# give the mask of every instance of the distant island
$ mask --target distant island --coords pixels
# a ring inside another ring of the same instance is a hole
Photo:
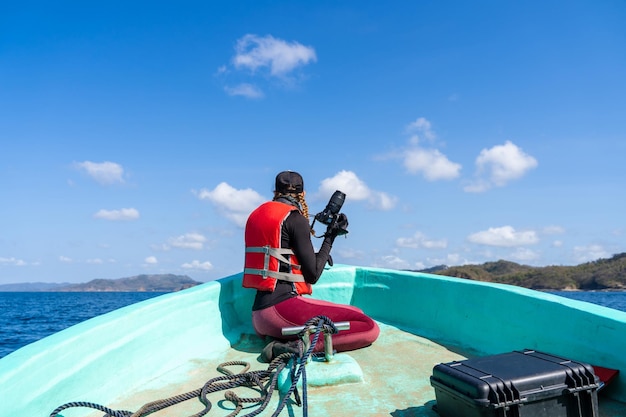
[[[539,290],[594,291],[626,290],[626,253],[620,253],[610,258],[598,260],[574,266],[554,266],[534,267],[504,260],[473,265],[451,266],[441,265],[412,272],[423,272],[478,281],[501,283]],[[201,284],[187,276],[168,274],[159,274],[155,275],[139,275],[131,277],[115,279],[96,279],[82,284],[58,283],[28,283],[0,285],[0,292],[40,292],[44,291],[67,292],[171,292],[178,291]]]
[[[144,275],[115,279],[95,279],[86,283],[75,284],[67,283],[34,283],[6,284],[0,285],[0,292],[175,292],[201,284],[201,282],[196,281],[185,275],[163,274]]]
[[[538,290],[594,291],[607,290],[626,290],[626,253],[621,253],[607,259],[602,259],[574,266],[556,266],[534,267],[503,260],[476,265],[450,266],[442,265],[419,271],[442,275],[480,281],[502,283]]]

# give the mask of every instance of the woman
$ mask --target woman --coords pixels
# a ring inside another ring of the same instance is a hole
[[[286,340],[281,332],[284,327],[300,326],[315,316],[323,315],[335,322],[350,321],[350,329],[341,331],[333,336],[333,347],[338,351],[347,351],[370,345],[379,335],[378,325],[358,308],[314,299],[304,296],[312,293],[312,285],[317,282],[327,262],[332,262],[330,252],[336,236],[346,231],[348,223],[345,214],[339,214],[336,222],[329,226],[319,251],[315,253],[311,240],[311,230],[302,177],[297,172],[284,171],[276,175],[274,197],[272,201],[264,203],[251,213],[246,224],[245,235],[246,250],[243,286],[257,290],[252,310],[252,321],[256,332],[261,336],[267,336],[275,340]],[[289,347],[273,341],[263,350],[262,359],[268,361]],[[320,340],[314,350],[324,350]]]

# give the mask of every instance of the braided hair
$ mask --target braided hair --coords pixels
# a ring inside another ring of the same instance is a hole
[[[309,209],[304,196],[304,193],[282,193],[274,190],[274,200],[282,197],[288,200],[295,202],[297,207],[299,211],[308,221],[309,217]],[[314,235],[314,231],[311,227],[311,234]]]

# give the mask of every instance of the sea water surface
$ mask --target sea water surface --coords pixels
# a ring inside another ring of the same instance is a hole
[[[626,291],[551,291],[550,293],[564,297],[600,305],[622,311],[626,311]]]
[[[113,310],[163,294],[162,292],[0,292],[0,358],[26,345],[78,323]]]
[[[0,292],[0,358],[26,345],[85,320],[131,304],[139,302],[163,294],[154,292],[133,292],[129,293],[111,292],[85,292],[81,293],[67,292]],[[626,311],[626,292],[562,292],[550,292],[565,297],[601,305],[618,310]]]

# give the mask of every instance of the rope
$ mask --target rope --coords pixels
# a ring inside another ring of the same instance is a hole
[[[303,403],[308,404],[307,400],[306,379],[306,375],[305,366],[311,356],[316,345],[319,339],[320,333],[325,330],[332,334],[337,333],[337,329],[333,322],[328,317],[319,315],[306,322],[303,331],[298,335],[300,336],[304,335],[310,327],[315,327],[314,336],[308,349],[304,355],[300,355],[298,362],[295,368],[295,372],[292,378],[292,383],[287,393],[272,416],[273,417],[277,417],[285,406],[289,397],[296,391],[298,381],[301,375],[303,375]],[[308,408],[306,405],[303,409],[303,417],[308,417]]]
[[[69,408],[75,407],[79,407],[90,408],[101,411],[106,413],[106,416],[115,417],[127,417],[133,414],[129,411],[116,411],[106,407],[96,404],[88,402],[70,402],[61,406],[56,409],[51,413],[51,417],[58,415],[62,411]]]
[[[284,353],[278,356],[271,362],[266,370],[250,371],[250,364],[242,361],[223,362],[216,369],[224,375],[213,378],[206,382],[202,388],[168,398],[147,403],[135,412],[120,410],[114,410],[101,405],[89,402],[69,402],[57,408],[51,413],[49,417],[57,417],[61,411],[70,408],[91,408],[105,413],[104,417],[144,417],[156,412],[188,400],[196,398],[204,405],[204,409],[188,417],[201,417],[207,414],[213,406],[206,395],[220,391],[225,391],[224,399],[234,404],[234,410],[226,417],[235,417],[244,409],[245,404],[257,404],[257,409],[241,417],[254,417],[266,409],[276,388],[279,374],[293,361],[294,365],[291,370],[292,383],[289,389],[283,396],[272,417],[278,417],[292,395],[297,405],[303,407],[303,417],[308,417],[308,408],[305,367],[310,357],[319,356],[312,352],[319,339],[320,333],[324,332],[335,334],[338,330],[332,321],[326,316],[316,316],[306,322],[304,328],[298,335],[298,354]],[[231,389],[245,387],[258,393],[258,397],[241,397]],[[308,332],[314,335],[307,352],[303,352],[303,343],[301,339]],[[232,366],[243,366],[242,370],[236,374],[226,368]],[[297,383],[302,376],[302,400],[297,389]],[[314,333],[309,331],[314,328]]]

